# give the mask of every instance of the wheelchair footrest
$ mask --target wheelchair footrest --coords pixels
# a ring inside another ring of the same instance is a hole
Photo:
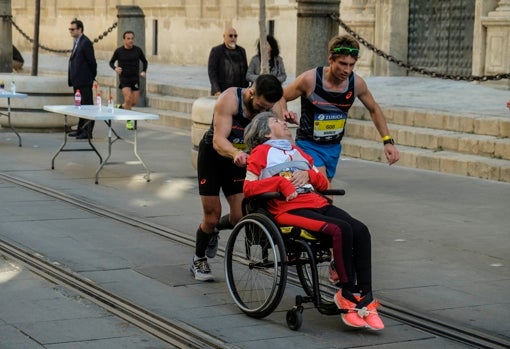
[[[297,307],[301,306],[302,304],[309,303],[313,303],[314,301],[314,299],[312,297],[306,296],[297,295],[295,299],[295,303]]]
[[[327,315],[336,315],[344,313],[347,313],[347,310],[338,308],[335,303],[322,303],[317,306],[317,310],[322,314]]]

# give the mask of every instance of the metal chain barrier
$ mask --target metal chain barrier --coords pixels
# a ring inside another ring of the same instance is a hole
[[[35,42],[34,41],[31,37],[22,30],[14,21],[11,16],[8,16],[8,19],[14,28],[25,38],[31,43]],[[118,24],[119,23],[115,22],[110,27],[96,38],[92,40],[94,44],[98,42],[104,38],[116,28]],[[52,49],[45,46],[39,43],[38,47],[47,51],[57,53],[70,53],[73,51],[70,49],[62,50]]]
[[[392,56],[377,48],[362,37],[353,30],[344,22],[340,18],[338,13],[334,13],[329,16],[340,25],[344,30],[355,38],[363,45],[378,55],[391,62],[396,64],[400,67],[405,68],[406,70],[436,78],[448,79],[460,81],[462,80],[467,81],[484,81],[493,80],[510,79],[510,73],[505,73],[493,75],[472,76],[474,75],[464,76],[440,73],[409,65],[401,60],[399,60]]]

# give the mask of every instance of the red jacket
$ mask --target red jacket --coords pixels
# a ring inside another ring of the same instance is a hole
[[[313,187],[315,191],[321,191],[328,188],[328,180],[313,165],[313,161],[312,157],[305,153],[299,148],[293,145],[290,151],[282,150],[265,144],[261,144],[253,149],[248,159],[247,168],[247,173],[244,184],[244,195],[248,197],[268,192],[281,192],[285,198],[297,190],[286,177],[282,176],[290,169],[284,167],[288,164],[292,169],[297,164],[298,169],[306,169],[310,178],[309,182]],[[326,198],[314,192],[300,193],[296,198],[289,201],[281,200],[270,200],[268,203],[268,211],[276,217],[279,214],[295,209],[302,208],[319,208],[329,204]],[[278,173],[273,174],[270,169],[272,169]]]

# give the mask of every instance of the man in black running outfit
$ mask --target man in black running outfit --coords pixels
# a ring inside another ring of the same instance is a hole
[[[232,228],[242,216],[241,203],[243,196],[243,186],[246,173],[246,164],[248,156],[244,142],[244,129],[255,115],[263,111],[271,110],[275,104],[282,98],[283,92],[281,85],[277,78],[273,75],[265,74],[258,77],[253,86],[248,88],[234,87],[228,88],[219,96],[214,108],[213,119],[209,129],[204,135],[199,145],[197,164],[199,191],[203,209],[203,218],[196,233],[196,249],[190,269],[196,280],[205,281],[214,280],[207,259],[215,256],[217,248],[217,238],[218,230]],[[219,194],[221,188],[230,207],[230,213],[220,218],[222,208]]]
[[[123,46],[116,49],[109,63],[110,67],[118,74],[120,83],[119,87],[122,91],[124,102],[120,107],[124,109],[130,109],[138,103],[140,92],[140,76],[145,78],[148,65],[146,58],[141,48],[134,45],[134,33],[131,31],[127,31],[123,33]],[[140,73],[140,60],[142,63],[142,70]],[[115,66],[115,62],[118,62],[117,66]]]

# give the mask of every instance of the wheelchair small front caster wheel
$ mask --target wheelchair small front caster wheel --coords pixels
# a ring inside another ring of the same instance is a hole
[[[288,311],[286,315],[286,320],[288,327],[292,330],[297,331],[301,326],[303,321],[303,317],[302,313],[303,311],[303,307],[294,307]]]

